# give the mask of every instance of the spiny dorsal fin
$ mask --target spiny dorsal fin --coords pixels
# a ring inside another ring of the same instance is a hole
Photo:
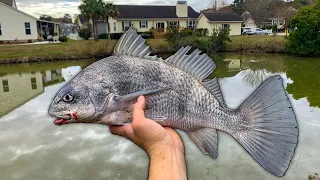
[[[205,53],[200,55],[201,51],[198,49],[194,50],[191,54],[187,55],[187,54],[190,50],[193,47],[189,46],[188,46],[180,48],[174,55],[173,55],[168,58],[163,62],[165,62],[179,69],[184,71],[198,79],[200,82],[210,75],[214,70],[216,66],[212,59],[206,54]]]
[[[218,78],[216,78],[209,80],[205,80],[202,82],[204,86],[210,93],[214,95],[214,96],[218,101],[222,107],[227,107],[227,105],[225,103],[221,90]]]
[[[126,55],[134,57],[144,58],[152,60],[162,60],[162,58],[158,58],[157,56],[149,56],[151,53],[150,47],[144,43],[146,40],[142,38],[142,36],[137,33],[131,26],[121,37],[118,41],[114,49],[114,54],[117,55]]]
[[[191,46],[183,47],[176,53],[165,60],[156,56],[150,56],[151,52],[149,46],[145,44],[145,41],[131,26],[121,37],[117,43],[114,50],[114,55],[125,55],[153,60],[156,61],[161,61],[177,68],[193,76],[201,82],[203,80],[211,74],[214,70],[216,66],[212,59],[206,54],[201,54],[201,51],[198,49],[194,50],[191,54],[187,55],[191,48]]]

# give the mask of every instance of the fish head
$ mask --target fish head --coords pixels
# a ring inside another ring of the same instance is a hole
[[[95,121],[96,109],[94,104],[89,97],[89,93],[88,86],[84,84],[78,84],[80,83],[75,84],[71,82],[65,85],[57,94],[54,98],[50,106],[49,111],[49,115],[58,118],[53,122],[57,125],[61,125],[75,123],[89,123]]]

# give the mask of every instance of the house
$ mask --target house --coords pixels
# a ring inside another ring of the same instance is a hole
[[[28,14],[21,11],[17,8],[15,0],[0,0],[0,41],[20,41],[35,40],[39,38],[44,40],[49,35],[59,35],[58,27],[58,23],[48,21],[40,20]]]
[[[269,19],[270,20],[272,25],[276,25],[277,27],[277,29],[284,30],[286,28],[285,25],[287,21],[289,22],[291,18],[297,14],[298,10],[292,7],[289,7],[283,11],[279,10],[279,12],[277,12],[275,16]]]
[[[220,29],[229,28],[230,30],[230,35],[241,35],[241,29],[243,21],[241,17],[234,13],[202,13],[199,17],[197,21],[197,28],[201,28],[208,29],[208,35],[212,35],[214,29],[218,30]]]
[[[244,27],[252,28],[256,28],[257,27],[254,20],[252,18],[250,12],[246,11],[239,17],[241,17],[244,22],[243,21]]]
[[[166,32],[167,27],[175,27],[195,29],[196,27],[196,21],[199,16],[199,13],[195,11],[192,7],[188,6],[186,1],[178,1],[176,6],[171,6],[131,5],[116,5],[120,13],[119,17],[115,19],[109,18],[110,28],[110,33],[122,33],[132,26],[139,32],[145,32],[149,31],[154,27],[155,32],[161,34]],[[102,34],[107,32],[106,23],[102,21],[97,21],[97,27],[98,34]],[[76,18],[76,22],[80,27],[88,21],[84,16],[80,15]]]

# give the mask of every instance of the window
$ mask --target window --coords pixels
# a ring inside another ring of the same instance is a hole
[[[130,21],[126,21],[124,22],[123,23],[123,31],[127,31],[131,26],[131,22]]]
[[[194,29],[196,25],[196,21],[187,21],[187,28],[189,28]]]
[[[225,28],[229,29],[230,28],[230,24],[222,24],[222,29],[227,29]]]
[[[117,31],[117,22],[113,22],[114,33],[115,32]]]
[[[0,37],[2,34],[1,23],[0,24]]]
[[[33,89],[37,89],[37,83],[36,78],[32,77],[34,78],[31,78],[31,88]]]
[[[30,22],[25,22],[25,29],[26,35],[31,35],[31,33]]]
[[[2,80],[3,88],[3,92],[9,92],[9,87],[8,80]]]
[[[179,21],[170,21],[172,22],[168,22],[168,26],[171,28],[174,28],[179,26]]]
[[[148,28],[148,22],[146,21],[140,21],[140,28]]]

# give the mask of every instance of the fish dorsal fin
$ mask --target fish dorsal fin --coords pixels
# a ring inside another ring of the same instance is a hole
[[[216,66],[212,59],[206,54],[205,53],[201,54],[201,51],[198,49],[194,50],[191,54],[187,55],[187,54],[190,50],[193,47],[189,46],[188,46],[180,48],[176,53],[165,60],[164,62],[184,71],[193,76],[201,82],[203,80],[207,77],[213,72],[216,67]]]
[[[227,107],[227,105],[225,103],[220,86],[218,78],[216,78],[209,80],[205,80],[202,82],[204,86],[210,93],[214,95],[214,96],[218,101],[222,107]]]
[[[114,49],[114,54],[117,55],[125,55],[135,57],[144,58],[152,60],[162,60],[162,58],[158,58],[157,56],[150,56],[151,52],[150,47],[144,43],[146,40],[142,38],[142,36],[137,33],[136,30],[131,27],[121,36],[121,37],[118,41]]]

